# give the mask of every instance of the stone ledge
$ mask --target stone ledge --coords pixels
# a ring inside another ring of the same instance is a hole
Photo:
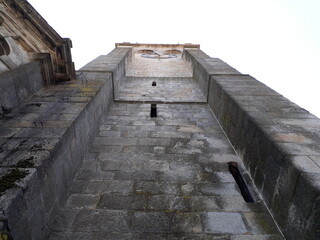
[[[27,172],[20,179],[14,182],[15,186],[6,190],[0,197],[0,221],[4,222],[14,239],[45,239],[52,221],[59,207],[64,201],[69,188],[80,165],[88,146],[97,130],[101,118],[108,107],[109,103],[113,101],[111,74],[88,73],[87,77],[89,81],[86,85],[78,81],[72,81],[55,85],[49,88],[41,90],[15,110],[0,119],[0,144],[1,148],[0,155],[0,177],[6,176],[14,169]]]
[[[240,75],[242,74],[221,60],[217,58],[212,58],[199,49],[185,49],[183,56],[183,58],[189,66],[189,68],[193,74],[193,78],[197,83],[203,94],[208,97],[209,84],[209,80],[211,75]]]
[[[248,75],[237,76],[233,75],[215,75],[210,77],[209,98],[209,105],[219,121],[235,149],[242,159],[254,182],[287,239],[319,239],[320,207],[320,136],[319,132],[320,126],[320,120],[313,115],[288,100],[260,82]]]
[[[112,78],[114,89],[114,98],[116,98],[121,85],[125,78],[126,74],[126,66],[130,64],[132,59],[132,47],[117,48],[112,51],[107,55],[102,55],[98,57],[80,69],[79,71],[87,73],[94,72],[99,72],[103,73],[103,72],[107,73],[108,72],[112,74]]]

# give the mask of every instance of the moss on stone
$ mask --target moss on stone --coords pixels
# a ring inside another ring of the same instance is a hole
[[[13,169],[5,175],[0,178],[0,196],[7,190],[17,186],[15,183],[16,181],[20,181],[22,179],[26,176],[27,176],[28,172],[27,170],[22,170],[15,168]]]
[[[15,166],[17,168],[30,168],[34,167],[34,163],[31,161],[35,158],[32,156],[24,160],[18,162]]]

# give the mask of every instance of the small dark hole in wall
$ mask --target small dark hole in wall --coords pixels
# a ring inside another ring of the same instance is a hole
[[[246,202],[254,202],[254,200],[249,191],[245,181],[244,180],[238,168],[238,166],[237,162],[230,161],[232,162],[228,162],[229,170],[236,182],[239,187],[240,190],[243,197]]]
[[[151,118],[156,117],[157,117],[157,108],[156,104],[151,104],[151,111],[150,116]]]
[[[156,86],[157,85],[156,81],[153,81],[152,84],[152,86]]]
[[[34,106],[39,107],[43,104],[39,103],[29,103],[31,104],[27,104],[27,106]]]

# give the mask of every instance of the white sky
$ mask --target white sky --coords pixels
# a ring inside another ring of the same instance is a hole
[[[202,50],[212,57],[216,57],[221,59],[244,74],[249,74],[320,118],[320,0],[200,0],[196,1],[182,0],[76,0],[28,0],[34,7],[61,36],[71,38],[73,45],[72,55],[77,69],[81,67],[98,56],[109,53],[114,47],[116,42],[162,43],[193,43],[200,44]]]

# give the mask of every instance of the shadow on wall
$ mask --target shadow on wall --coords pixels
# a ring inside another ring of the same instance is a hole
[[[0,37],[0,56],[5,55],[9,55],[10,53],[10,47],[6,40],[5,39],[1,34]]]

